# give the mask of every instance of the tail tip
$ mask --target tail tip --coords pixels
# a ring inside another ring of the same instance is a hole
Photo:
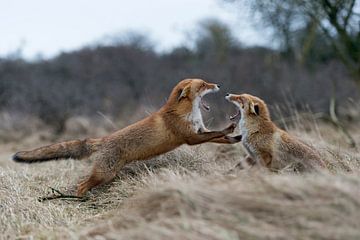
[[[21,154],[21,152],[19,152],[15,153],[12,157],[12,160],[16,162],[27,162],[20,156]]]

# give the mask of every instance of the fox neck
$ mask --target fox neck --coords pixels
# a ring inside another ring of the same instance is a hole
[[[263,134],[271,134],[276,131],[276,127],[277,128],[270,118],[264,118],[258,117],[254,118],[254,117],[248,115],[242,111],[241,112],[241,117],[239,121],[240,134],[241,133],[243,137],[244,139],[245,137],[255,133],[260,132]]]
[[[201,98],[200,96],[194,99],[192,103],[192,108],[190,113],[186,116],[186,120],[190,122],[192,126],[194,132],[198,133],[207,131],[203,122],[203,120],[200,108]]]
[[[245,136],[254,132],[258,131],[261,126],[261,123],[257,120],[254,119],[250,116],[242,109],[241,110],[241,117],[239,121],[239,125],[240,131],[243,136]]]
[[[192,101],[188,99],[184,99],[179,102],[177,101],[170,101],[166,104],[163,107],[160,111],[161,112],[165,114],[167,116],[172,116],[171,121],[175,120],[172,118],[176,116],[176,119],[184,123],[186,123],[186,125],[190,124],[191,129],[196,133],[209,131],[205,128],[205,126],[204,125],[200,108],[201,101],[201,97],[199,96]]]

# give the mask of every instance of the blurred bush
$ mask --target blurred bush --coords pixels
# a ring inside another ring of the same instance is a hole
[[[338,59],[329,57],[316,63],[316,67],[309,67],[283,57],[280,51],[259,47],[244,47],[234,39],[231,32],[227,26],[215,20],[209,20],[202,23],[191,44],[180,46],[167,53],[157,53],[151,44],[147,43],[146,37],[141,36],[129,38],[125,41],[112,41],[67,53],[63,53],[53,59],[31,62],[20,58],[0,59],[0,112],[17,113],[37,117],[54,129],[57,134],[63,132],[68,118],[79,115],[91,117],[99,116],[99,112],[107,116],[125,121],[133,120],[130,115],[137,109],[145,106],[151,109],[161,106],[165,101],[172,88],[180,79],[197,77],[222,84],[223,94],[207,97],[216,106],[211,114],[216,117],[215,122],[224,121],[224,115],[229,112],[231,106],[223,100],[224,91],[238,93],[247,92],[260,96],[270,103],[285,106],[292,105],[299,109],[308,108],[315,112],[327,111],[330,97],[333,93],[345,103],[351,98],[358,98],[358,92],[345,67]]]

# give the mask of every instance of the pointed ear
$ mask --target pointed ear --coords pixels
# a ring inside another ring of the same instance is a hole
[[[177,100],[179,101],[183,98],[187,97],[189,94],[191,89],[190,87],[190,83],[189,85],[185,86],[181,91],[179,95]]]
[[[251,101],[250,102],[250,112],[256,115],[259,115],[259,111],[260,111],[258,104],[256,104]]]

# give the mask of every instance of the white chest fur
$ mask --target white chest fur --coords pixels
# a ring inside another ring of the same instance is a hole
[[[200,108],[201,97],[198,97],[194,100],[191,113],[187,116],[187,120],[192,123],[191,124],[194,131],[194,132],[205,131],[206,131],[203,121]]]
[[[239,132],[242,136],[242,138],[246,137],[247,136],[247,132],[248,132],[246,127],[245,120],[243,116],[241,116],[241,118],[238,125],[239,125]]]
[[[239,122],[239,133],[241,134],[242,138],[242,143],[244,147],[247,151],[249,155],[256,159],[256,151],[253,147],[249,142],[248,136],[249,134],[246,124],[246,120],[244,115],[242,111],[241,115],[242,114],[241,118]]]

